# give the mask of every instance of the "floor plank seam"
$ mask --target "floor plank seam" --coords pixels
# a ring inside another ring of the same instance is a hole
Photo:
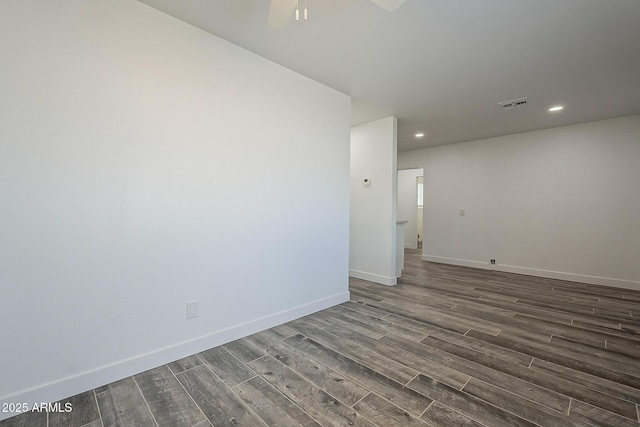
[[[349,406],[348,402],[342,400],[333,395],[330,391],[316,383],[313,379],[308,377],[308,376],[292,367],[287,366],[283,362],[283,365],[295,372],[299,376],[315,386],[320,390],[324,392],[338,402],[342,403],[347,407],[352,407],[356,404],[350,405]],[[343,376],[338,373],[329,367],[318,362],[321,365],[330,370],[338,375]],[[372,393],[369,390],[368,393],[357,401],[356,403],[361,401],[367,395]],[[349,380],[357,383],[355,380],[351,379]],[[364,388],[366,387],[360,385]]]
[[[330,350],[350,361],[350,363],[361,366],[367,370],[374,372],[377,376],[382,377],[382,381],[386,384],[397,384],[401,388],[408,388],[403,384],[393,379],[358,361],[357,360],[341,351],[336,350],[329,347],[326,347]],[[345,377],[349,378],[350,380],[366,389],[371,393],[374,392],[363,381],[356,377],[345,374]],[[324,363],[312,355],[309,356],[317,362],[315,363],[324,364]],[[324,346],[313,339],[313,337],[304,337],[318,344]],[[421,395],[426,398],[427,397],[418,392],[415,392]],[[327,365],[324,365],[331,369],[333,369]]]
[[[466,387],[469,382],[470,382],[473,377],[471,376],[469,376],[469,377],[465,383],[460,389],[460,391],[463,391],[464,387]]]
[[[234,389],[241,385],[242,385],[253,379],[257,377],[260,377],[260,375],[256,373],[256,374],[251,377],[236,384],[232,386],[228,387],[233,390]],[[255,359],[256,360],[260,358]]]
[[[424,415],[434,403],[436,401],[432,399],[428,406],[422,412],[419,417],[421,419],[422,419]]]
[[[186,389],[181,381],[177,378],[176,373],[175,373],[170,369],[168,365],[167,366],[173,377],[184,391],[186,394],[202,414],[203,415],[205,420],[209,421],[211,424],[211,422],[202,408],[198,404],[193,397]],[[187,371],[191,369],[189,369],[184,371],[183,372]]]
[[[180,372],[174,372],[170,367],[169,369],[174,375],[175,377],[175,375],[191,371],[196,368],[197,368],[202,365],[196,365],[183,370]]]
[[[291,399],[290,397],[283,394],[284,397],[297,407],[310,418],[316,422],[320,425],[322,425],[322,423],[315,417],[306,410],[299,404]],[[258,375],[262,379],[267,383],[269,387],[274,388],[275,392],[280,393],[275,386],[258,374]],[[267,356],[269,355],[264,355]]]
[[[100,407],[95,389],[93,391],[93,397],[96,403],[96,407],[98,412],[98,414],[100,421],[102,427],[104,427],[104,421],[103,421]],[[48,419],[47,421],[47,427],[48,425]]]
[[[294,333],[293,333],[290,335],[284,337],[279,340],[283,341],[284,341],[284,340],[296,335],[295,331]]]
[[[267,354],[263,357],[267,358],[271,357],[272,358],[283,365],[285,369],[289,369],[299,376],[304,380],[315,386],[320,390],[325,393],[331,398],[335,401],[341,403],[347,408],[352,408],[347,403],[340,400],[330,393],[325,389],[316,384],[309,378],[304,375],[295,369],[289,367],[280,361]],[[287,395],[283,394],[284,397],[286,398],[320,425],[324,424],[312,414],[307,411],[297,402],[293,400]],[[274,389],[282,394],[279,390],[264,377],[260,376],[263,379]],[[358,413],[354,410],[358,415],[363,416]],[[332,368],[326,367],[330,370]],[[371,393],[370,391],[367,395]],[[316,362],[320,364],[320,362]]]
[[[556,392],[559,396],[567,397],[569,401],[567,405],[567,411],[559,411],[559,410],[544,404],[540,402],[535,401],[523,395],[516,393],[504,388],[487,382],[479,379],[475,377],[475,380],[489,385],[503,391],[516,397],[522,399],[531,403],[534,407],[537,406],[544,408],[558,414],[559,415],[563,414],[568,415],[570,410],[572,398],[561,393]],[[534,423],[534,420],[525,417],[514,413],[518,417],[524,418]],[[497,407],[498,406],[494,403],[487,401],[487,402],[492,404]],[[535,385],[535,384],[524,381],[530,384]],[[485,399],[479,398],[486,401]]]
[[[523,416],[515,413],[511,410],[504,408],[502,408],[495,404],[480,397],[477,396],[473,396],[476,398],[484,402],[488,405],[493,407],[499,410],[500,411],[505,412],[521,420],[522,420],[535,424],[539,424]],[[472,396],[474,395],[472,395],[463,390],[461,390],[461,392],[467,395]],[[477,420],[476,421],[480,422],[481,421]],[[475,418],[471,418],[473,419],[475,420]],[[477,380],[480,381],[482,380]]]
[[[418,371],[418,372],[415,376],[405,383],[402,385],[406,386],[422,374],[422,372]]]
[[[376,369],[362,362],[355,359],[350,355],[342,351],[323,344],[319,342],[312,336],[307,336],[302,334],[304,337],[313,341],[350,360],[352,362],[362,366],[369,370],[373,371],[387,379],[387,380],[392,381],[400,385],[404,386],[404,384],[385,375],[376,371]],[[322,364],[323,363],[315,359],[318,363]],[[326,366],[330,369],[332,367]],[[351,378],[352,380],[356,381],[355,379]]]
[[[214,371],[212,366],[204,360],[201,358],[199,354],[197,354],[198,357],[201,361],[203,366],[217,379],[224,384],[227,388],[231,389],[223,379]],[[256,375],[258,375],[257,372]]]
[[[350,406],[352,408],[359,403],[368,396],[373,393],[370,391],[367,393],[355,402]]]
[[[230,388],[230,389],[238,399],[240,404],[247,410],[252,414],[266,426],[269,427],[264,419],[262,419],[254,409],[248,404],[242,398],[237,390]],[[316,421],[315,419],[302,408],[290,399],[286,395],[282,395],[286,398],[293,404],[306,414],[312,419]],[[277,393],[278,391],[272,385],[267,382],[267,384],[273,388]],[[253,378],[258,377],[264,379],[257,373]],[[213,421],[209,420],[213,426]]]
[[[158,423],[155,415],[151,409],[151,408],[139,385],[137,380],[136,380],[135,376],[132,376],[134,383],[136,386],[151,416],[157,427],[161,427]]]

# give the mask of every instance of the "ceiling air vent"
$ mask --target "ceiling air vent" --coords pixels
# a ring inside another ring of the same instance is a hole
[[[524,98],[520,98],[512,100],[501,102],[498,104],[505,110],[507,110],[527,105],[528,101],[526,97]]]

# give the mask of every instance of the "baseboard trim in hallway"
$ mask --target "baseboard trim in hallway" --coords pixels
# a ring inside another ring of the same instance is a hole
[[[489,270],[532,276],[555,279],[602,286],[615,287],[640,291],[640,282],[636,281],[585,275],[525,267],[500,264],[491,265],[487,262],[481,262],[477,261],[428,255],[422,255],[421,258],[424,261]]]
[[[386,276],[350,269],[349,272],[349,276],[354,278],[368,281],[388,286],[393,286],[397,284],[397,278],[395,277]]]

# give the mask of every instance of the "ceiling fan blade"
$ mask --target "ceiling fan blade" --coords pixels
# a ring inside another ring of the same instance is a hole
[[[290,21],[292,14],[295,9],[296,4],[296,0],[271,0],[269,9],[268,24],[268,28],[283,28]]]
[[[372,2],[381,7],[389,12],[393,12],[399,8],[406,0],[371,0]]]

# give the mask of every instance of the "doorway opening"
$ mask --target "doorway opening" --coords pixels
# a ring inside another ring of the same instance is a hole
[[[424,176],[419,176],[416,178],[417,182],[416,188],[417,190],[417,208],[416,217],[417,231],[416,229],[417,237],[417,249],[422,249],[424,232],[423,216],[424,200]]]
[[[405,249],[419,250],[422,246],[423,236],[423,202],[424,198],[423,189],[423,168],[417,168],[415,169],[406,169],[398,171],[398,193],[397,220],[405,222],[404,235],[405,233],[404,246]]]

